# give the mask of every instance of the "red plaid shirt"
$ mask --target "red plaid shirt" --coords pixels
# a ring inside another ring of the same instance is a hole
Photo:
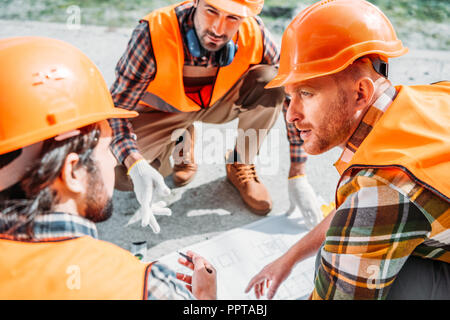
[[[112,97],[116,107],[137,111],[141,111],[138,105],[150,82],[154,79],[156,72],[156,65],[147,21],[141,21],[133,32],[127,47],[116,67],[116,79],[111,88]],[[130,121],[126,119],[111,119],[109,122],[113,131],[112,151],[121,164],[131,152],[138,152],[135,136]],[[261,29],[264,41],[264,54],[261,64],[275,65],[279,63],[279,52],[276,44],[272,39],[270,34],[259,17],[255,17]],[[290,143],[291,162],[306,162],[306,155],[301,147],[303,143],[300,139],[296,127],[291,124],[286,124],[288,139]],[[193,18],[194,8],[192,2],[175,7],[175,11],[178,19],[183,40],[187,31],[193,28]],[[214,51],[203,57],[198,58],[191,55],[184,42],[184,61],[185,65],[212,67],[218,66]],[[283,108],[284,114],[287,109],[287,104]]]

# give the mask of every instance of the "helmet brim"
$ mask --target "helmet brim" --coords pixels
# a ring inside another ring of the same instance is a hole
[[[67,131],[73,130],[105,120],[119,118],[132,118],[140,115],[136,112],[118,108],[112,108],[111,111],[96,113],[62,122],[50,128],[51,129],[45,128],[39,131],[8,139],[0,142],[0,155],[16,150],[35,143],[49,139]]]
[[[261,12],[263,6],[255,6],[253,9],[243,4],[238,3],[234,1],[226,0],[205,0],[205,2],[214,7],[222,11],[226,12],[230,14],[235,15],[246,18],[247,17],[251,17],[257,15]]]

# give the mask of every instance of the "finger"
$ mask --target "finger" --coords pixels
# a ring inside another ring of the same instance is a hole
[[[168,188],[164,181],[164,180],[161,176],[160,178],[155,180],[155,184],[157,191],[157,193],[161,196],[165,197],[170,195],[171,193],[171,192],[170,188]]]
[[[264,296],[264,294],[265,282],[262,282],[259,287],[260,287],[260,296]]]
[[[186,253],[192,260],[194,264],[194,266],[199,265],[199,267],[204,267],[207,262],[207,260],[203,258],[203,257],[196,253],[190,250],[189,249]]]
[[[290,200],[290,205],[286,213],[286,215],[290,216],[291,215],[293,214],[296,208],[296,206],[294,202],[295,201]]]
[[[153,215],[152,213],[149,224],[152,229],[152,231],[156,234],[160,233],[160,227],[157,221]]]
[[[142,215],[143,211],[142,210],[142,205],[134,214],[129,220],[125,226],[129,226],[129,225],[133,224],[142,219]]]
[[[193,260],[194,268],[194,272],[196,271],[198,271],[196,272],[205,270],[206,267],[205,262],[203,258],[199,256],[194,256]]]
[[[194,264],[188,261],[187,259],[183,258],[178,258],[178,260],[179,264],[180,264],[187,267],[192,270],[194,270]]]
[[[317,223],[316,219],[315,218],[312,214],[311,210],[305,210],[304,219],[305,225],[306,225],[308,229],[310,229],[314,228]]]
[[[264,276],[260,273],[256,275],[250,280],[250,281],[245,290],[245,293],[248,293],[251,289],[253,287],[258,283],[264,280]]]
[[[149,223],[152,212],[151,208],[147,205],[142,207],[142,218],[141,223],[142,227],[146,227]]]
[[[169,208],[152,208],[153,214],[156,215],[171,216],[172,214],[172,210]]]
[[[198,256],[198,254],[190,250],[187,250],[186,253],[191,259],[194,259],[195,256]]]
[[[155,233],[159,233],[160,231],[160,227],[155,217],[154,216],[152,211],[150,207],[147,207],[147,208],[142,219],[142,226],[144,227],[148,225],[153,229],[151,230]]]
[[[254,288],[255,296],[258,300],[259,298],[259,283],[257,284],[255,284]]]
[[[152,208],[154,215],[164,215],[169,216],[172,214],[172,210],[171,209],[167,207],[167,203],[164,201],[159,201],[153,204],[152,203]]]
[[[187,283],[188,284],[192,284],[192,276],[187,275],[182,273],[176,273],[176,278],[182,281]]]
[[[145,189],[145,191],[143,195],[141,206],[142,211],[142,220],[141,224],[143,228],[150,224],[149,223],[152,215],[152,211],[151,207],[152,205],[153,187],[150,186]]]
[[[264,287],[264,283],[262,282],[255,284],[255,295],[257,299],[260,299],[263,295],[262,287]]]
[[[153,203],[152,206],[154,208],[162,208],[167,207],[167,203],[165,201],[161,200],[160,201]]]
[[[142,205],[146,204],[150,206],[152,204],[153,196],[153,189],[154,189],[151,183],[147,185],[144,192],[142,196],[142,201],[141,206]]]
[[[268,290],[267,297],[269,300],[273,298],[276,293],[278,289],[280,284],[282,284],[278,281],[274,280]]]
[[[204,272],[205,269],[209,274],[213,274],[217,271],[216,270],[206,259],[199,255],[189,250],[188,249],[187,254],[192,259],[194,266],[194,272]]]
[[[309,209],[305,209],[303,203],[298,199],[297,198],[295,202],[300,209],[300,212],[306,227],[309,229],[311,229],[313,225],[313,220],[311,217],[311,213]]]

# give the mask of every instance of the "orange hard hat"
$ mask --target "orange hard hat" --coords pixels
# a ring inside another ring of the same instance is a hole
[[[110,118],[123,118],[134,117],[138,113],[118,108],[115,108],[107,86],[100,72],[91,60],[77,48],[59,40],[39,37],[18,37],[12,38],[0,39],[0,154],[4,154],[90,124]]]
[[[229,13],[235,15],[243,17],[249,17],[254,16],[260,13],[262,9],[264,4],[264,0],[205,0],[208,4],[218,9]]]
[[[366,55],[376,54],[384,61],[392,57],[397,57],[405,54],[408,50],[397,37],[394,28],[386,16],[375,6],[365,0],[325,0],[316,3],[301,11],[289,25],[285,31],[282,38],[280,64],[278,74],[266,87],[268,88],[277,87],[309,79],[336,73],[344,69],[357,59]]]

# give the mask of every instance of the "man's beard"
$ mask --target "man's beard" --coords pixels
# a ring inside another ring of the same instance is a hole
[[[100,222],[105,221],[111,217],[113,212],[113,203],[112,198],[108,196],[103,182],[98,175],[97,171],[94,171],[92,175],[89,176],[89,182],[86,201],[85,217],[89,220],[93,222]]]
[[[332,127],[327,127],[326,129],[322,129],[322,135],[318,135],[313,149],[310,153],[314,155],[321,154],[339,145],[340,142],[345,141],[352,128],[351,116],[348,112],[348,99],[343,89],[339,87],[338,97],[332,103],[333,107],[331,109],[335,113],[323,115],[328,119],[323,123],[329,123],[336,124]],[[308,151],[305,147],[305,151],[308,152]]]
[[[223,48],[225,46],[227,38],[223,36],[219,38],[223,41],[216,45],[217,44],[213,43],[212,42],[207,44],[206,40],[207,35],[216,36],[215,34],[207,30],[205,31],[204,31],[200,38],[199,36],[201,46],[206,50],[212,52],[216,52]]]

